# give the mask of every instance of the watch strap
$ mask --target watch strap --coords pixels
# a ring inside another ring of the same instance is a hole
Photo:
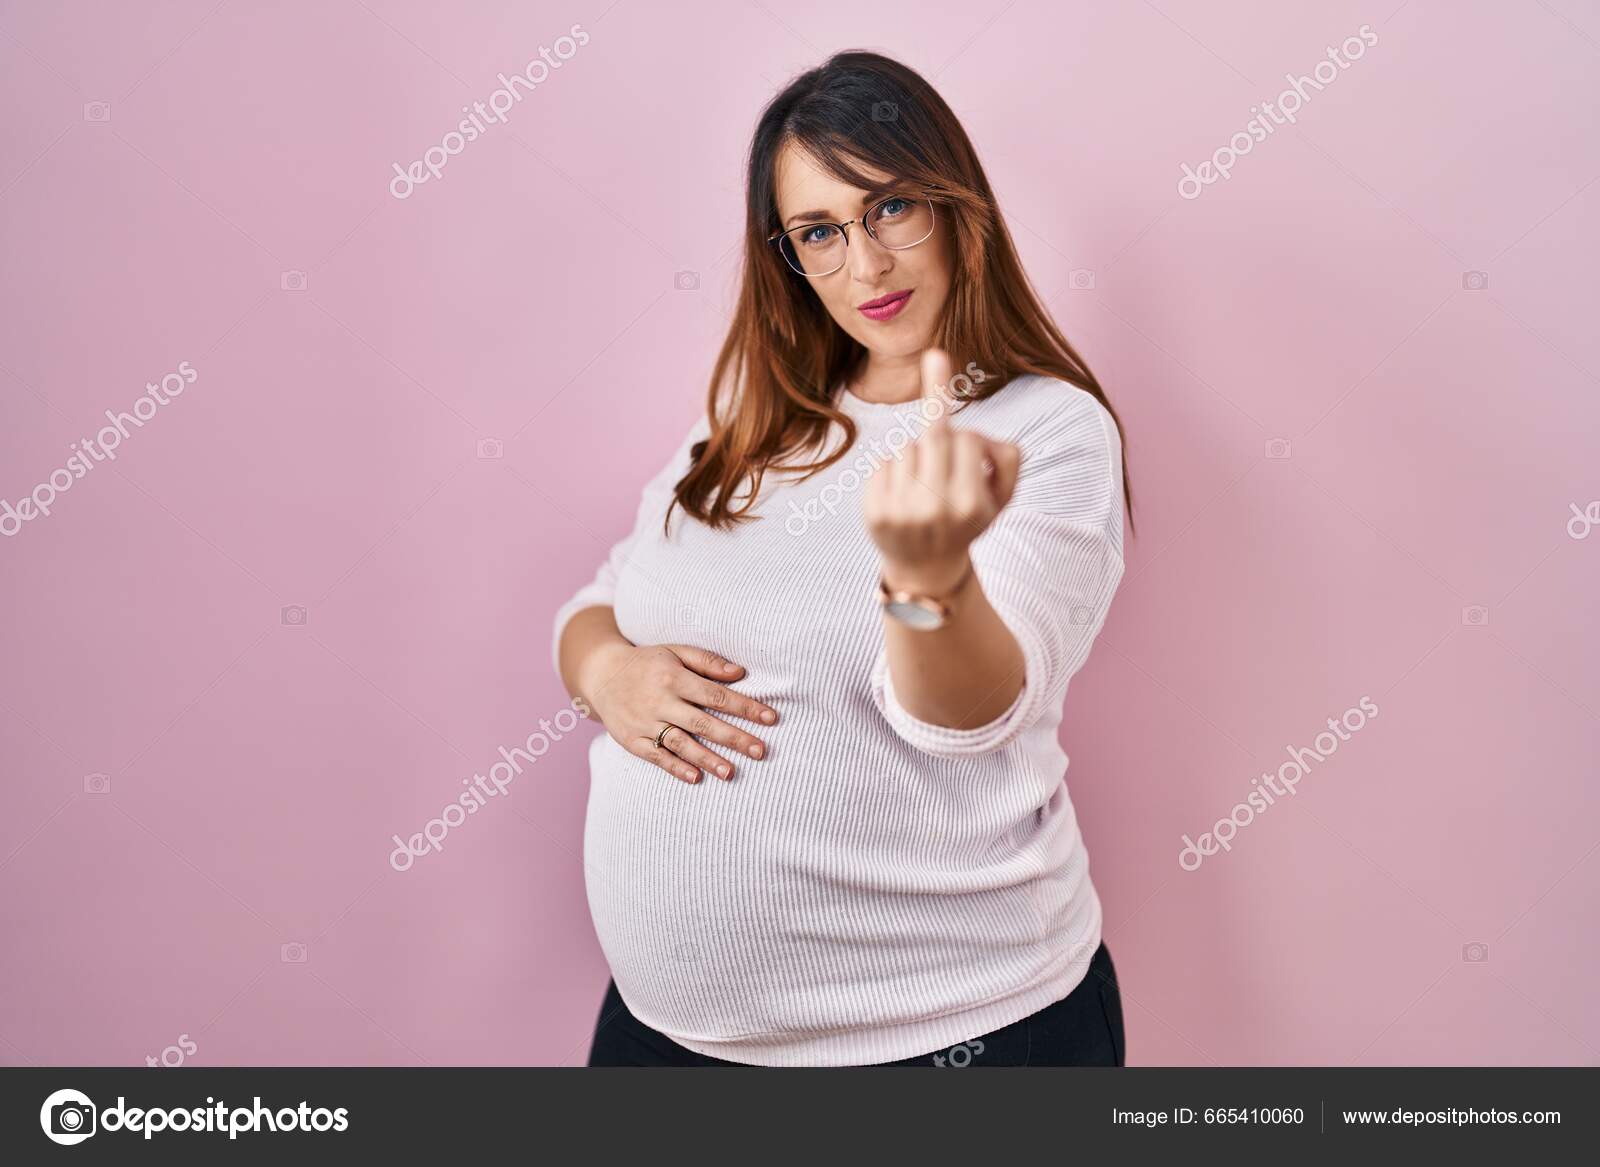
[[[975,573],[970,559],[962,575],[954,585],[939,594],[920,593],[890,588],[881,572],[879,578],[879,596],[881,604],[887,606],[893,604],[909,604],[937,614],[940,626],[949,619],[954,601],[964,590]]]

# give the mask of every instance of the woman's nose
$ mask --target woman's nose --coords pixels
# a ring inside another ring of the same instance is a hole
[[[854,233],[848,238],[847,259],[852,278],[866,285],[877,285],[879,276],[892,265],[891,254],[858,223],[846,229]]]

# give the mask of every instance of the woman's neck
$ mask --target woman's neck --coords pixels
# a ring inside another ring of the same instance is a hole
[[[878,404],[897,404],[917,399],[922,394],[920,363],[920,353],[904,357],[882,357],[869,353],[864,367],[847,389],[856,396],[867,402]]]

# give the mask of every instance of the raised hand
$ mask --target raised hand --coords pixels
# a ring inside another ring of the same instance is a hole
[[[934,419],[899,458],[885,463],[872,475],[862,506],[869,533],[882,553],[884,578],[892,588],[936,595],[956,585],[967,571],[969,546],[1012,498],[1022,455],[1017,446],[949,425],[951,364],[948,354],[933,348],[922,355],[923,414]]]

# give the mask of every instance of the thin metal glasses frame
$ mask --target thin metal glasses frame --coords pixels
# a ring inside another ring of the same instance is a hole
[[[806,278],[823,278],[842,269],[847,261],[849,240],[847,227],[859,223],[876,242],[890,250],[905,250],[919,245],[931,236],[937,225],[937,214],[934,202],[925,196],[894,193],[875,203],[859,218],[841,222],[809,222],[776,232],[768,237],[768,244],[775,244],[790,268]],[[793,232],[813,229],[819,227],[834,227],[838,229],[846,247],[845,255],[838,266],[826,272],[812,273],[804,271],[783,249],[782,240]],[[886,203],[898,200],[927,203],[930,215],[930,225],[928,233],[913,243],[895,247],[883,243],[870,223],[873,214]]]

